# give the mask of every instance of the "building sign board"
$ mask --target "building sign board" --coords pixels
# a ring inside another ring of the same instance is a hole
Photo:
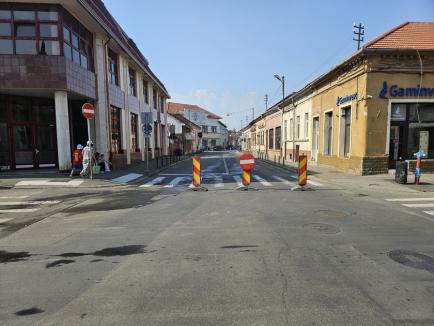
[[[338,106],[347,102],[353,101],[353,100],[357,99],[357,97],[358,93],[356,92],[354,93],[343,97],[339,97],[338,95],[336,105]]]
[[[430,97],[434,96],[434,87],[421,87],[419,84],[415,87],[400,87],[396,84],[389,86],[387,81],[383,81],[382,89],[380,89],[379,96],[381,98],[388,98],[388,96],[393,97]]]

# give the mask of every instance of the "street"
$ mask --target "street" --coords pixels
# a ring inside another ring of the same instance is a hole
[[[408,194],[389,191],[364,191],[362,186],[345,187],[318,175],[309,176],[308,185],[313,191],[291,191],[297,184],[297,171],[258,161],[252,173],[252,182],[250,191],[239,190],[242,174],[238,163],[239,151],[206,152],[201,157],[202,184],[209,191],[191,191],[192,160],[181,161],[153,176],[126,177],[127,182],[99,188],[19,187],[0,189],[0,325],[307,325],[434,325],[434,237],[433,196],[426,193],[410,198]]]

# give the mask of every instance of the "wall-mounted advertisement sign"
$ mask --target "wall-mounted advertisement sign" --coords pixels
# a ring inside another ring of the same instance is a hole
[[[405,104],[403,105],[397,104],[393,104],[391,108],[391,120],[394,121],[405,121],[406,119],[406,108]]]

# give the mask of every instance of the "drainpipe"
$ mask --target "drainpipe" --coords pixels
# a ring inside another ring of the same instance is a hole
[[[111,160],[111,157],[112,153],[111,152],[111,132],[112,132],[111,128],[110,103],[110,99],[108,75],[108,53],[107,46],[111,39],[110,35],[105,43],[104,41],[104,55],[105,69],[104,73],[106,92],[107,114],[106,120],[108,132],[107,138],[108,138],[108,151],[110,154],[109,156]]]
[[[295,110],[294,97],[292,97],[293,114],[293,161],[295,161],[295,148],[296,150],[295,143],[295,122],[296,124],[295,115]]]

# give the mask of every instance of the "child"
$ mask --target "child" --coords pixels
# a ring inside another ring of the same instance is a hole
[[[81,171],[82,169],[82,154],[83,146],[80,144],[79,143],[73,153],[73,166],[70,175],[71,179],[74,175],[75,170]]]
[[[110,167],[111,163],[106,160],[105,161],[104,154],[100,154],[99,161],[100,171],[103,172],[110,172]]]

